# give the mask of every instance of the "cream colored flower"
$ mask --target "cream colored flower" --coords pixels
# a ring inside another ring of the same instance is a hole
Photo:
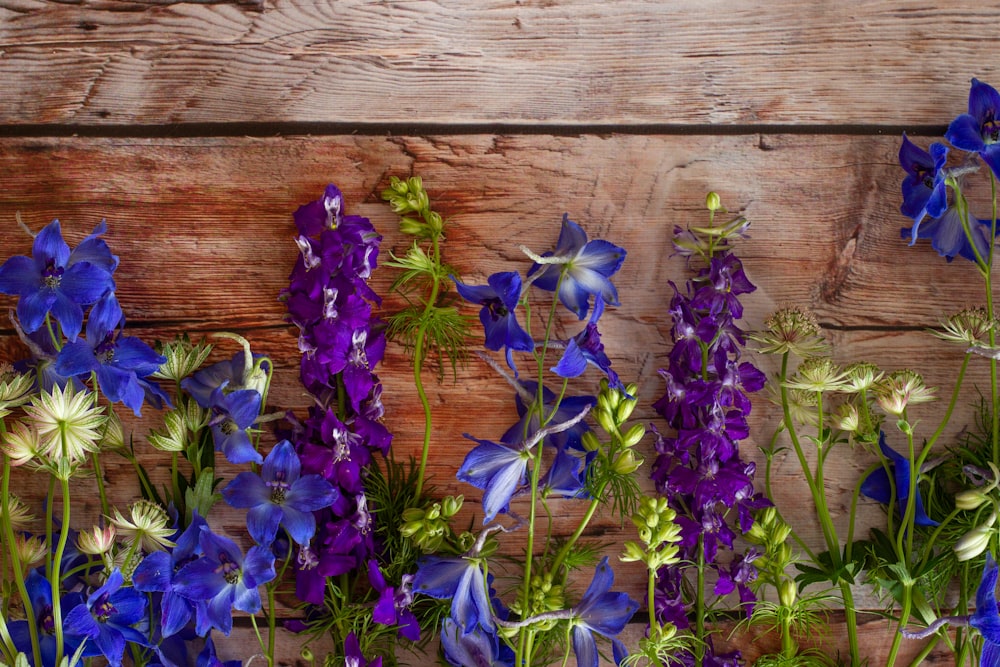
[[[15,535],[15,547],[21,562],[21,567],[28,568],[42,561],[48,554],[48,547],[43,537],[39,536],[33,536],[29,537],[22,534]]]
[[[30,399],[31,391],[34,385],[34,375],[30,373],[24,374],[17,372],[8,362],[0,362],[0,418],[10,414],[11,409],[24,404]]]
[[[29,508],[16,496],[11,494],[6,498],[8,518],[12,529],[16,532],[24,531],[28,529],[29,525],[34,519],[30,512]]]
[[[897,416],[901,415],[908,405],[933,401],[935,389],[927,387],[919,374],[909,369],[904,369],[889,374],[878,383],[875,388],[876,402],[885,412]]]
[[[802,362],[794,376],[785,382],[786,388],[818,393],[822,392],[843,391],[846,387],[845,374],[829,357],[811,357]]]
[[[871,390],[885,374],[877,366],[868,362],[854,362],[845,367],[844,371],[846,383],[846,391],[854,393]]]
[[[20,466],[29,463],[39,454],[40,446],[38,435],[36,431],[20,421],[13,423],[10,429],[0,442],[0,448],[9,459],[10,466]]]
[[[944,340],[968,346],[980,344],[987,340],[990,331],[996,328],[996,320],[988,315],[985,308],[966,308],[950,317],[941,323],[943,331],[930,331],[933,335]]]
[[[147,500],[138,500],[129,507],[130,519],[126,519],[116,508],[114,511],[115,517],[108,517],[119,533],[126,541],[130,547],[138,542],[139,548],[144,553],[150,553],[166,549],[175,545],[169,538],[175,531],[170,525],[170,519],[165,510],[155,503]]]
[[[55,386],[51,393],[41,392],[33,397],[30,404],[24,407],[28,423],[37,432],[39,440],[39,456],[51,462],[61,461],[73,464],[83,461],[89,453],[98,451],[103,428],[106,419],[101,406],[95,405],[95,395],[88,391],[76,391],[69,382],[63,390]]]
[[[813,316],[796,307],[781,308],[764,321],[764,330],[747,334],[749,338],[763,344],[759,351],[765,354],[780,354],[791,352],[801,357],[806,358],[826,354],[828,350],[828,346],[821,336],[818,324]]]
[[[102,528],[99,526],[94,526],[88,531],[81,531],[78,536],[76,544],[80,552],[91,555],[98,556],[102,556],[111,551],[114,545],[117,532],[114,524],[110,524]]]

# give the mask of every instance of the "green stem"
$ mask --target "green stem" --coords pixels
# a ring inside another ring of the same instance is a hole
[[[696,619],[696,646],[695,653],[696,667],[702,667],[704,662],[705,648],[705,597],[704,593],[705,583],[705,561],[703,535],[699,535],[697,549],[698,557],[697,564]]]
[[[42,665],[38,632],[38,626],[33,607],[26,589],[24,571],[16,545],[14,532],[9,520],[9,504],[8,506],[11,466],[8,457],[3,454],[2,459],[3,463],[2,480],[0,484],[0,506],[3,514],[1,523],[4,534],[4,540],[11,557],[13,581],[21,598],[26,614],[33,656],[35,665]]]
[[[422,380],[422,374],[425,358],[425,347],[429,314],[435,306],[440,289],[440,279],[436,270],[431,276],[431,288],[416,335],[414,351],[414,383],[424,415],[424,429],[420,461],[415,492],[415,501],[419,502],[422,496],[424,481],[430,446],[432,426],[432,414],[430,404]],[[435,266],[440,266],[440,254],[439,237],[435,235],[432,239],[432,259]]]
[[[660,626],[656,618],[655,607],[655,586],[657,578],[655,569],[647,569],[647,607],[650,629],[649,633],[651,637],[658,636],[658,633],[654,633],[654,629],[658,630]]]
[[[909,618],[911,602],[911,586],[907,585],[904,588],[901,611],[897,631],[894,633],[893,640],[887,660],[886,667],[892,667],[895,663],[902,639],[902,631],[907,625]]]
[[[551,570],[554,575],[558,575],[559,568],[573,546],[582,535],[590,521],[593,517],[601,503],[600,499],[603,495],[604,489],[603,485],[600,492],[592,499],[582,519],[574,532],[566,542],[562,545],[553,562]]]
[[[928,642],[914,658],[911,662],[909,667],[917,667],[922,664],[925,659],[929,656],[936,646],[940,639],[940,635],[935,633]],[[962,663],[956,663],[956,667],[961,667]]]
[[[49,581],[52,593],[52,608],[53,620],[56,643],[56,658],[54,664],[59,665],[64,654],[63,620],[61,604],[61,563],[68,539],[70,524],[70,515],[71,509],[69,479],[65,478],[60,480],[62,497],[62,511],[60,533],[53,560]],[[62,448],[65,455],[65,441]]]
[[[91,460],[94,467],[95,477],[103,515],[110,516],[110,509],[107,498],[103,477],[103,471],[99,459],[98,452],[91,452]]]
[[[1000,394],[998,390],[998,366],[996,358],[990,358],[991,413],[991,430],[992,462],[1000,468],[1000,412],[998,412],[998,398]],[[987,263],[984,273],[984,286],[986,294],[986,303],[987,317],[993,318],[992,271],[992,265],[997,227],[997,196],[996,181],[990,169],[991,200],[992,206],[991,235]],[[996,344],[996,332],[992,326],[988,334],[990,348],[994,348]]]

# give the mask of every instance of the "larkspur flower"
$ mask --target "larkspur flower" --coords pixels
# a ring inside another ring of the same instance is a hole
[[[233,540],[213,534],[207,526],[200,529],[199,544],[203,556],[181,568],[174,577],[173,591],[196,603],[196,631],[202,636],[211,628],[216,628],[228,636],[232,628],[232,609],[236,609],[253,615],[261,609],[261,600],[258,587],[275,579],[274,556],[268,548],[257,546],[250,548],[245,558]]]
[[[218,362],[195,373],[181,382],[182,388],[186,391],[204,408],[212,408],[215,397],[214,391],[221,388],[225,394],[233,393],[242,390],[253,390],[262,394],[267,384],[267,377],[270,372],[271,364],[267,358],[261,355],[252,355],[248,364],[245,352],[239,351],[230,359]]]
[[[511,352],[515,350],[529,352],[534,350],[534,341],[517,321],[516,311],[521,295],[522,283],[520,274],[516,272],[499,272],[488,277],[486,286],[468,286],[453,278],[458,292],[466,301],[482,305],[479,317],[485,331],[485,348],[496,351],[505,350],[509,367],[514,368]]]
[[[235,464],[248,463],[261,463],[263,459],[259,452],[254,448],[247,431],[254,425],[259,415],[261,400],[261,395],[256,389],[241,389],[226,394],[227,380],[214,390],[210,402],[212,416],[209,422],[215,449],[223,452],[228,461]]]
[[[355,633],[352,630],[345,639],[344,658],[345,656],[345,667],[382,667],[382,657],[380,656],[370,661],[365,658],[361,651],[359,641]]]
[[[932,143],[928,152],[912,143],[904,133],[898,156],[899,161],[907,176],[902,183],[903,202],[901,206],[901,212],[915,221],[911,231],[911,245],[916,242],[921,221],[927,216],[933,219],[940,217],[947,207],[947,193],[943,168],[947,160],[948,147],[938,142]]]
[[[491,522],[498,513],[507,511],[511,499],[517,490],[526,484],[527,463],[531,456],[530,451],[484,440],[479,440],[467,434],[464,436],[480,444],[467,454],[457,474],[458,479],[484,491],[482,502],[484,514],[483,524]]]
[[[124,315],[114,293],[109,292],[94,304],[87,318],[85,339],[66,344],[59,353],[55,365],[55,371],[62,376],[88,376],[95,372],[100,389],[111,402],[121,402],[138,416],[144,399],[148,394],[154,402],[169,404],[169,399],[155,383],[145,380],[167,360],[137,337],[122,335],[121,330],[124,326]]]
[[[94,649],[84,648],[84,656],[103,655],[113,667],[120,667],[127,643],[148,647],[149,641],[142,633],[131,626],[144,619],[146,607],[146,597],[131,587],[123,587],[124,579],[120,570],[115,569],[102,586],[89,595],[85,604],[73,608],[64,618],[64,627],[68,633],[89,638],[93,643]]]
[[[950,206],[938,217],[924,221],[918,231],[916,223],[911,229],[901,228],[901,235],[904,239],[911,235],[913,239],[930,239],[932,247],[941,256],[946,258],[950,263],[957,255],[974,262],[986,261],[989,257],[991,220],[970,217],[970,227],[967,234],[962,220],[962,216],[955,206]]]
[[[324,478],[317,474],[301,475],[301,464],[293,445],[287,439],[277,443],[265,459],[259,475],[252,472],[241,472],[222,490],[222,495],[231,506],[247,510],[247,530],[258,545],[269,546],[274,541],[279,525],[283,526],[293,540],[300,545],[307,545],[316,531],[314,511],[330,506],[339,497],[339,492]]]
[[[218,658],[212,636],[210,634],[206,639],[203,649],[198,655],[196,661],[196,667],[241,667],[242,662],[238,660],[223,661]]]
[[[456,667],[512,667],[514,656],[506,644],[502,646],[496,633],[489,633],[478,626],[467,632],[451,618],[446,618],[442,623],[439,637],[443,654],[448,663]]]
[[[490,633],[494,632],[496,627],[492,614],[486,578],[478,559],[461,557],[443,557],[428,555],[420,558],[413,582],[413,591],[438,599],[451,599],[451,617],[466,633],[470,633],[478,626]]]
[[[565,213],[555,251],[544,253],[541,258],[551,258],[546,264],[535,264],[529,272],[529,278],[535,276],[533,282],[539,288],[548,291],[554,291],[558,288],[560,301],[581,320],[587,317],[590,296],[600,296],[607,304],[619,306],[617,290],[609,279],[620,269],[627,252],[622,248],[603,240],[588,240],[586,232]]]
[[[1000,174],[1000,94],[990,85],[973,78],[969,92],[968,113],[960,115],[951,122],[945,134],[945,138],[959,149],[977,153],[990,167],[994,174]]]
[[[375,604],[372,617],[375,622],[384,625],[398,625],[398,631],[399,635],[411,641],[418,641],[420,637],[420,628],[419,623],[410,608],[413,601],[412,588],[413,575],[408,574],[403,575],[403,579],[399,588],[388,586],[376,560],[368,559],[368,579],[374,591],[378,593],[379,597]]]
[[[583,374],[588,364],[595,366],[607,376],[609,385],[613,388],[623,390],[624,387],[617,374],[611,367],[611,362],[604,350],[597,324],[604,310],[604,300],[599,294],[595,299],[594,307],[589,321],[585,328],[578,334],[568,341],[564,352],[556,366],[551,369],[553,373],[560,377],[567,378],[577,377]]]
[[[889,462],[890,472],[883,468],[879,468],[866,477],[860,488],[862,494],[883,504],[888,504],[892,495],[889,475],[892,474],[896,497],[901,516],[905,514],[908,503],[911,476],[913,473],[911,461],[888,446],[884,432],[879,433],[879,449]],[[918,485],[914,500],[914,524],[926,526],[935,526],[939,523],[928,517],[925,511]]]
[[[48,667],[55,664],[56,650],[57,646],[53,613],[53,600],[51,586],[47,578],[36,569],[32,569],[25,580],[25,587],[29,597],[35,621],[41,656],[42,667]],[[16,620],[9,623],[9,631],[15,647],[20,652],[26,654],[29,664],[34,665],[34,659],[29,626],[27,620]],[[69,613],[78,606],[84,605],[84,596],[77,591],[61,595],[60,604],[64,614]],[[64,637],[65,644],[64,651],[72,656],[85,638],[68,633]]]
[[[619,592],[609,592],[615,578],[606,555],[596,567],[594,577],[579,603],[573,607],[572,632],[572,643],[578,667],[597,667],[599,658],[594,633],[598,634],[617,642],[617,638],[640,605],[625,593]]]
[[[16,308],[19,321],[25,332],[32,333],[40,329],[49,313],[59,322],[66,337],[71,341],[77,338],[83,323],[83,306],[94,303],[115,286],[112,274],[117,260],[98,237],[106,230],[103,221],[89,238],[72,253],[63,238],[59,221],[55,220],[36,234],[33,244],[32,257],[16,256],[9,258],[0,268],[0,293],[20,296]]]
[[[516,381],[515,406],[520,420],[510,427],[500,438],[500,442],[510,445],[517,445],[538,431],[539,427],[538,410],[528,409],[537,393],[538,383],[533,381]],[[592,396],[564,396],[558,403],[556,394],[543,385],[541,398],[544,414],[551,415],[549,423],[559,423],[569,421],[585,410],[596,405],[597,399]],[[582,451],[582,435],[591,429],[584,421],[580,421],[569,429],[547,435],[544,440],[544,444],[560,450],[568,447]]]

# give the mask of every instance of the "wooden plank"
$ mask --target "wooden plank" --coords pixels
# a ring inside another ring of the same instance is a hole
[[[123,2],[96,0],[73,4],[42,0],[0,1],[0,77],[6,88],[0,103],[0,124],[144,125],[241,122],[507,124],[530,126],[800,124],[944,125],[964,109],[970,76],[1000,84],[1000,70],[981,56],[996,47],[997,38],[984,30],[970,40],[970,26],[996,25],[1000,7],[964,0],[941,7],[896,0],[819,3],[803,0],[759,2],[624,0],[610,4],[596,0],[471,0],[371,2],[367,0],[242,2]]]

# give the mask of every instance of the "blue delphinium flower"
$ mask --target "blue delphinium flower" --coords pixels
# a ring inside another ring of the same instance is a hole
[[[594,632],[617,642],[617,637],[640,606],[624,592],[609,592],[615,578],[606,555],[596,567],[594,577],[580,602],[573,608],[572,633],[572,643],[579,667],[597,667],[599,660]],[[622,646],[616,645],[616,653],[622,655]]]
[[[25,332],[32,333],[40,329],[50,311],[59,324],[68,340],[75,340],[81,330],[83,319],[83,306],[93,304],[115,285],[111,273],[117,264],[117,258],[111,255],[104,242],[95,238],[105,231],[102,223],[82,246],[83,250],[78,253],[71,252],[62,236],[59,220],[54,220],[35,236],[31,258],[20,255],[9,258],[0,268],[0,293],[20,296],[15,310]]]
[[[235,464],[248,463],[261,463],[263,458],[254,448],[247,431],[256,421],[258,417],[262,398],[260,393],[253,389],[243,389],[226,393],[227,381],[221,386],[215,389],[210,400],[212,416],[209,422],[215,449],[223,452],[228,461]]]
[[[413,591],[438,599],[452,599],[450,617],[462,627],[465,633],[471,632],[478,626],[491,633],[495,631],[496,626],[492,615],[486,579],[478,560],[474,558],[453,557],[449,558],[429,555],[420,558],[413,583]]]
[[[441,625],[440,640],[443,653],[448,663],[456,667],[466,667],[471,665],[486,667],[512,667],[515,655],[505,644],[501,646],[497,634],[487,632],[477,626],[468,633],[451,618],[446,618]]]
[[[585,318],[589,309],[589,296],[601,296],[606,304],[619,305],[617,291],[610,279],[620,268],[626,256],[626,250],[603,240],[588,241],[587,233],[566,214],[563,218],[562,225],[556,248],[553,252],[544,253],[543,257],[555,257],[560,262],[542,265],[535,264],[529,272],[529,277],[541,271],[534,280],[535,285],[546,291],[555,291],[558,287],[560,301],[581,320]]]
[[[467,434],[464,436],[480,444],[467,454],[457,474],[458,479],[484,491],[482,501],[484,513],[484,524],[491,522],[498,513],[507,511],[511,499],[517,490],[526,484],[527,463],[531,456],[530,452],[522,447],[513,447],[484,440],[475,439]]]
[[[39,648],[43,666],[55,665],[56,649],[55,627],[53,615],[53,600],[51,586],[47,578],[40,573],[38,569],[31,569],[25,581],[25,586],[34,614],[39,642]],[[8,628],[15,647],[18,651],[27,655],[29,664],[35,665],[28,621],[18,620],[9,623]],[[76,607],[84,604],[84,598],[82,594],[74,592],[61,595],[61,607],[66,614]],[[64,638],[64,653],[72,656],[84,638],[68,634]]]
[[[533,381],[517,381],[518,391],[515,395],[515,406],[520,419],[502,435],[500,441],[509,445],[515,445],[522,442],[539,430],[539,422],[538,411],[527,409],[536,395],[538,383]],[[556,394],[543,385],[542,390],[542,401],[544,414],[550,415],[549,423],[557,423],[569,421],[585,410],[596,405],[597,399],[592,396],[563,396],[558,403]],[[560,449],[568,447],[582,451],[582,435],[591,428],[582,420],[568,429],[547,435],[544,440],[544,444]]]
[[[967,235],[963,226],[962,217],[956,208],[952,206],[947,208],[940,217],[924,221],[917,234],[906,228],[901,229],[901,236],[905,239],[910,236],[917,238],[930,238],[933,249],[950,262],[954,257],[959,256],[974,262],[987,261],[989,254],[991,221],[971,217],[969,234]],[[996,231],[1000,235],[1000,225]]]
[[[913,474],[911,462],[907,457],[896,452],[888,446],[884,432],[880,432],[879,441],[879,448],[882,453],[890,462],[890,467],[895,488],[895,494],[899,507],[900,514],[905,515],[909,493],[911,475]],[[861,485],[860,490],[863,495],[884,504],[889,504],[892,494],[892,488],[890,484],[889,473],[885,468],[880,468],[867,476]],[[914,524],[925,526],[937,526],[938,522],[928,518],[923,505],[919,489],[917,486],[914,502]]]
[[[195,510],[190,524],[176,541],[174,548],[169,551],[158,551],[148,554],[137,567],[133,575],[133,584],[136,590],[146,593],[161,592],[160,617],[161,637],[166,638],[177,633],[188,624],[194,614],[194,606],[190,601],[173,590],[174,575],[183,567],[201,556],[199,541],[202,527],[208,524]]]
[[[458,293],[467,301],[482,305],[479,317],[485,331],[485,348],[495,351],[505,349],[509,367],[514,368],[511,352],[515,350],[529,352],[534,350],[534,341],[518,322],[516,316],[516,311],[521,295],[522,283],[520,274],[516,272],[499,272],[488,277],[486,286],[468,286],[454,279]]]
[[[615,371],[611,369],[611,362],[606,353],[596,324],[604,311],[604,300],[599,294],[595,299],[594,309],[586,327],[569,341],[562,356],[556,366],[551,369],[554,374],[564,378],[573,378],[583,374],[588,364],[594,365],[607,376],[609,387],[624,391],[624,387]]]
[[[262,355],[252,355],[250,365],[246,363],[245,352],[239,351],[230,359],[221,361],[200,370],[182,381],[182,388],[192,396],[202,408],[212,408],[213,394],[216,390],[225,386],[227,394],[240,390],[254,390],[262,392],[266,383],[267,375],[270,371],[270,361]]]
[[[55,366],[56,373],[63,376],[87,376],[94,371],[103,394],[112,402],[121,402],[139,416],[145,393],[141,380],[155,372],[167,360],[138,338],[122,335],[120,330],[124,325],[124,315],[113,292],[108,292],[94,304],[87,319],[85,339],[67,343],[58,354]],[[147,381],[145,386],[157,391],[159,386]],[[170,402],[166,395],[159,391],[161,399]]]
[[[901,185],[903,200],[900,212],[914,220],[911,237],[911,245],[917,240],[920,223],[928,215],[932,218],[939,218],[947,207],[947,192],[943,167],[947,159],[948,148],[940,142],[932,142],[929,153],[911,142],[904,133],[898,156],[900,164],[907,174]]]
[[[258,587],[274,579],[276,575],[274,564],[275,558],[270,549],[259,546],[251,547],[245,557],[233,541],[214,534],[206,527],[201,527],[199,544],[204,556],[184,566],[175,576],[173,590],[183,596],[196,603],[196,631],[202,636],[212,628],[216,628],[228,636],[232,628],[232,608],[253,614],[261,609],[261,600]]]
[[[93,642],[94,650],[85,647],[83,656],[103,655],[113,667],[121,666],[126,642],[148,647],[149,641],[143,634],[131,626],[143,620],[145,616],[146,597],[131,587],[123,587],[124,578],[120,570],[116,568],[101,587],[88,596],[86,603],[71,610],[64,619],[64,626],[67,632],[74,635],[87,637]]]
[[[204,647],[201,653],[197,656],[196,667],[239,667],[243,664],[239,660],[227,661],[220,660],[217,656],[214,642],[210,634],[206,639]]]
[[[969,95],[968,113],[958,116],[949,126],[944,137],[959,149],[977,153],[990,167],[994,174],[1000,174],[1000,93],[989,85],[973,77]]]
[[[265,458],[259,475],[252,472],[241,472],[222,490],[222,495],[230,506],[249,510],[247,514],[247,530],[258,545],[269,546],[274,541],[279,525],[283,526],[293,540],[300,545],[308,545],[316,530],[316,521],[312,512],[330,506],[340,495],[327,480],[316,474],[301,476],[301,463],[293,445],[287,440],[281,440]]]

